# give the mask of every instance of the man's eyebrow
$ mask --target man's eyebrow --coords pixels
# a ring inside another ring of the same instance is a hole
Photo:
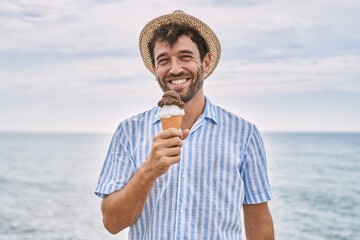
[[[195,55],[193,54],[195,53],[190,50],[182,50],[180,51],[179,52],[179,53],[184,54],[188,54]]]
[[[158,55],[155,60],[158,61],[159,59],[160,58],[167,55],[165,54],[167,53],[162,53]]]

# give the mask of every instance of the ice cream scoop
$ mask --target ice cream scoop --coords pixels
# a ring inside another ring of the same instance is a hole
[[[181,108],[184,106],[184,102],[181,100],[180,96],[177,92],[173,91],[166,91],[163,95],[161,100],[158,102],[158,106],[161,107],[159,114],[160,119],[161,117],[162,129],[165,130],[169,128],[173,128],[180,129],[182,118],[185,114],[185,110]]]

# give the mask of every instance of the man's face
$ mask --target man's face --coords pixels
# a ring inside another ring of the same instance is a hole
[[[191,100],[198,92],[202,88],[204,80],[204,72],[208,72],[209,60],[209,54],[207,54],[202,62],[201,62],[198,49],[195,43],[187,36],[181,36],[171,48],[166,41],[161,42],[159,41],[155,42],[154,50],[155,67],[156,77],[159,84],[163,91],[172,90],[178,92],[181,98],[185,103]]]

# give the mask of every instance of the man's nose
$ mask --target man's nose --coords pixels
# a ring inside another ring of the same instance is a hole
[[[180,62],[176,60],[173,60],[171,64],[171,66],[170,73],[175,75],[178,74],[183,71],[183,70],[182,66]]]

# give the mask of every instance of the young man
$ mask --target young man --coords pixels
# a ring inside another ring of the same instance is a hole
[[[147,24],[140,34],[140,51],[146,67],[155,75],[159,85],[163,91],[172,90],[178,92],[185,103],[185,115],[180,129],[173,128],[162,131],[157,107],[121,122],[114,135],[103,167],[95,193],[103,199],[102,209],[104,226],[110,232],[115,234],[130,225],[129,239],[242,239],[242,211],[247,239],[274,239],[272,219],[266,202],[272,198],[268,180],[264,147],[259,133],[255,125],[215,105],[204,95],[203,86],[204,81],[213,71],[217,65],[220,57],[220,44],[214,32],[203,22],[181,11],[176,11],[171,14],[158,17]]]

